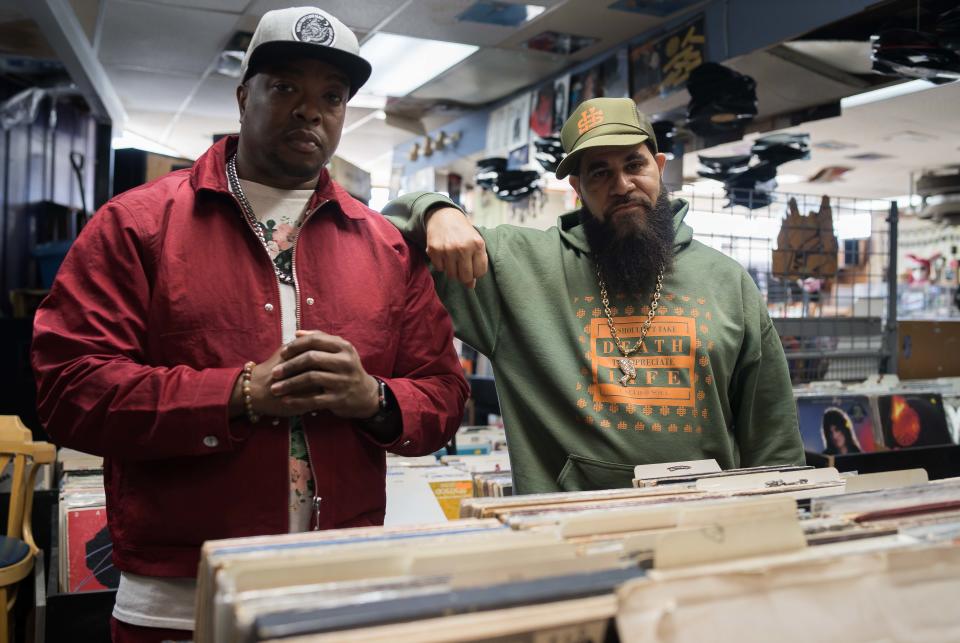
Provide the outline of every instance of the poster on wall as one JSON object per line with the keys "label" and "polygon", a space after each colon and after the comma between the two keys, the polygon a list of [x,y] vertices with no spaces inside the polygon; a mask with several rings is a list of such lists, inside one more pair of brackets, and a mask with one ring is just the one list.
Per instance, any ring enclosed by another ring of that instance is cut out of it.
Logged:
{"label": "poster on wall", "polygon": [[455,203],[462,206],[461,196],[462,186],[462,175],[455,173],[449,173],[447,176],[447,191],[450,199]]}
{"label": "poster on wall", "polygon": [[519,146],[528,144],[530,139],[530,119],[531,105],[533,94],[530,92],[526,92],[514,100],[507,104],[508,112],[508,121],[509,127],[507,145],[508,149],[514,149]]}
{"label": "poster on wall", "polygon": [[603,80],[602,95],[608,97],[620,98],[629,96],[629,76],[628,53],[626,48],[622,48],[613,55],[606,59],[602,64],[602,76]]}
{"label": "poster on wall", "polygon": [[798,416],[802,440],[806,451],[830,455],[842,455],[876,451],[877,447],[875,437],[874,425],[869,398],[863,395],[799,397],[797,401]]}
{"label": "poster on wall", "polygon": [[528,92],[491,112],[488,123],[486,147],[487,153],[491,156],[506,156],[507,152],[529,142],[530,122],[530,109],[532,97],[532,93]]}
{"label": "poster on wall", "polygon": [[631,96],[639,103],[658,95],[666,96],[683,88],[691,72],[706,60],[706,42],[704,30],[704,18],[702,14],[658,39],[629,49]]}
{"label": "poster on wall", "polygon": [[547,83],[539,88],[534,94],[534,100],[530,117],[530,129],[537,135],[541,137],[547,137],[551,136],[554,130],[554,83]]}
{"label": "poster on wall", "polygon": [[570,95],[568,108],[568,112],[572,114],[575,109],[583,102],[602,95],[602,64],[598,64],[580,73],[571,75],[570,84]]}
{"label": "poster on wall", "polygon": [[559,131],[567,117],[569,112],[568,105],[570,78],[570,74],[566,74],[554,80],[554,107],[553,114],[554,130]]}
{"label": "poster on wall", "polygon": [[491,111],[489,116],[488,125],[486,133],[486,143],[485,147],[487,152],[490,156],[504,156],[509,147],[509,114],[507,106],[505,105]]}

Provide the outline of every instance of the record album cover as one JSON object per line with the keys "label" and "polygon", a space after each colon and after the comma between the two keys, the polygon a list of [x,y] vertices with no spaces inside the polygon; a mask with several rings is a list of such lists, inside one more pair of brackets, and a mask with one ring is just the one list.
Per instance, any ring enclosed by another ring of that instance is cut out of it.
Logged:
{"label": "record album cover", "polygon": [[112,544],[106,523],[106,509],[102,507],[87,507],[67,511],[66,518],[68,566],[67,575],[67,591],[72,593],[99,590],[118,587],[119,582],[119,571],[112,565]]}
{"label": "record album cover", "polygon": [[904,392],[899,394],[882,395],[877,398],[877,402],[884,439],[886,446],[890,449],[948,444],[953,443],[947,425],[942,396],[938,393],[920,393]]}
{"label": "record album cover", "polygon": [[841,395],[833,396],[801,397],[797,399],[798,414],[800,430],[805,450],[828,455],[842,455],[877,451],[877,445],[875,440],[874,423],[870,410],[869,398],[864,395]]}

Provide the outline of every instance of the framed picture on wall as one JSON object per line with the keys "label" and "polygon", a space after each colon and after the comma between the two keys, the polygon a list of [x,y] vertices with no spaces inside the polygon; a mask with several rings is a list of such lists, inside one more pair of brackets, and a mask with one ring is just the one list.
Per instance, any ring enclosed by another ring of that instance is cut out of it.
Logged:
{"label": "framed picture on wall", "polygon": [[555,99],[553,83],[547,83],[539,88],[534,94],[534,98],[530,116],[530,129],[537,135],[541,137],[547,137],[551,136],[555,129],[554,118],[554,105]]}

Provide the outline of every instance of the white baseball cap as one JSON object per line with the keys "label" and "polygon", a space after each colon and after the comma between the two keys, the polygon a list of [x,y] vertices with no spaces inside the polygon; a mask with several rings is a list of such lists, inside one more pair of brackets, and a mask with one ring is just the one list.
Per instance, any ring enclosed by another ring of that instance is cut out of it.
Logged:
{"label": "white baseball cap", "polygon": [[267,11],[262,17],[254,33],[241,65],[241,78],[244,83],[259,63],[268,60],[283,60],[303,56],[319,59],[328,62],[343,71],[350,79],[350,96],[351,98],[368,79],[371,73],[371,64],[359,55],[359,45],[355,34],[336,17],[316,7],[308,6]]}

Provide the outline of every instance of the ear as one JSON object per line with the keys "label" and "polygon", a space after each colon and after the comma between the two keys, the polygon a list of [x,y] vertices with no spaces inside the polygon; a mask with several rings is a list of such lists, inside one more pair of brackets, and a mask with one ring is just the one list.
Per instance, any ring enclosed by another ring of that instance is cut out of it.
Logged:
{"label": "ear", "polygon": [[666,155],[662,153],[658,153],[654,155],[654,157],[656,162],[660,173],[662,177],[662,175],[667,159]]}
{"label": "ear", "polygon": [[245,105],[248,97],[249,91],[245,83],[237,86],[236,94],[239,111],[241,119],[242,119],[245,112]]}
{"label": "ear", "polygon": [[578,175],[570,175],[568,179],[570,184],[576,192],[578,196],[582,199],[580,179]]}

